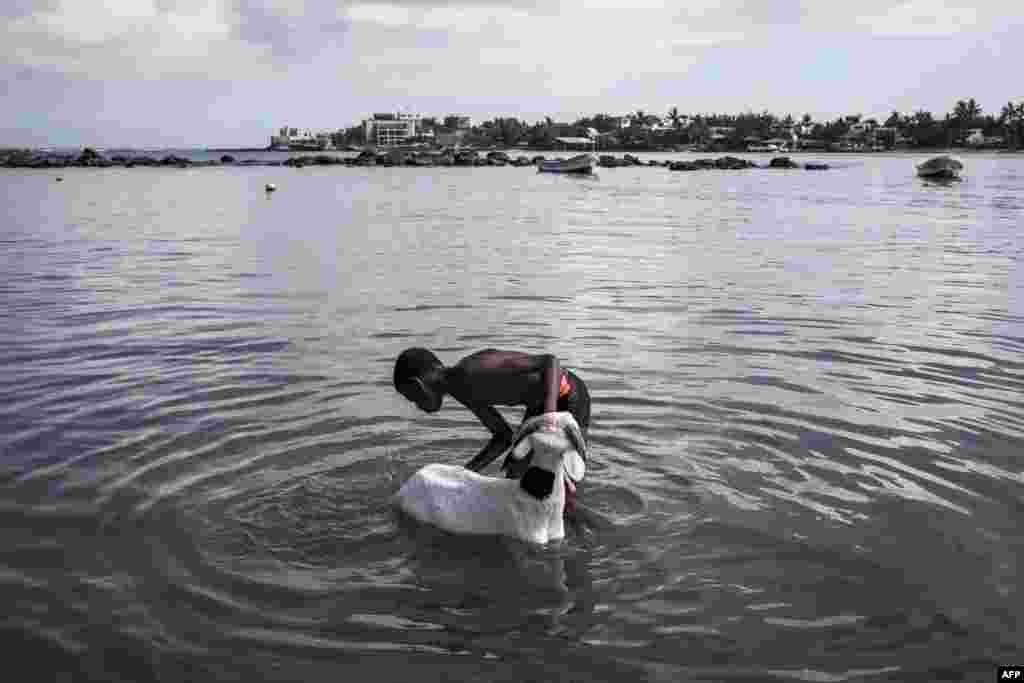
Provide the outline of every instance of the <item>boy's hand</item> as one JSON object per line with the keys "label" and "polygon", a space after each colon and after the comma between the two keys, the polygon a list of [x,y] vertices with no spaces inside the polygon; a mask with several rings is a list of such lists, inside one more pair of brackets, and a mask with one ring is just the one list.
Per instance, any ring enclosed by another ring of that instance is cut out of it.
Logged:
{"label": "boy's hand", "polygon": [[552,432],[558,432],[561,428],[561,424],[557,412],[548,412],[542,414],[542,422],[541,431]]}

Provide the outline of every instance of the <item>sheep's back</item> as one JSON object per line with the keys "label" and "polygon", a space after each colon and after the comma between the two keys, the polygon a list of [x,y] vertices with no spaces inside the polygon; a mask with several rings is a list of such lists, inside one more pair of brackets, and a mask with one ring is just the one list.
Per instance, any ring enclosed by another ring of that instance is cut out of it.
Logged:
{"label": "sheep's back", "polygon": [[516,485],[513,481],[484,476],[459,466],[444,464],[431,464],[420,469],[407,480],[396,495],[398,506],[406,513],[423,522],[433,524],[453,533],[497,534],[508,533],[509,514],[508,503],[509,487]]}

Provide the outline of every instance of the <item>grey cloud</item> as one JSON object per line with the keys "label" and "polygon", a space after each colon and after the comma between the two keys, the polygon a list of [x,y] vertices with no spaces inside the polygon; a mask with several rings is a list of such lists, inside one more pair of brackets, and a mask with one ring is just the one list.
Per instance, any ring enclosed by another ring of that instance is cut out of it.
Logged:
{"label": "grey cloud", "polygon": [[351,0],[347,5],[359,4],[368,5],[392,5],[401,7],[421,9],[434,8],[444,8],[454,4],[463,7],[489,7],[505,9],[544,9],[559,5],[557,0],[542,2],[538,0],[464,0],[457,2],[444,2],[444,0]]}
{"label": "grey cloud", "polygon": [[12,19],[30,15],[39,12],[46,12],[54,10],[58,5],[58,0],[5,0],[0,6],[0,17]]}
{"label": "grey cloud", "polygon": [[259,0],[234,0],[238,16],[236,31],[238,38],[249,43],[269,47],[273,56],[289,61],[300,60],[304,57],[318,53],[324,47],[337,44],[348,29],[348,23],[338,18],[338,5],[321,5],[315,9],[309,8],[300,16],[289,16],[275,11]]}
{"label": "grey cloud", "polygon": [[735,13],[756,24],[767,25],[786,25],[799,23],[807,12],[801,0],[739,0],[733,4]]}

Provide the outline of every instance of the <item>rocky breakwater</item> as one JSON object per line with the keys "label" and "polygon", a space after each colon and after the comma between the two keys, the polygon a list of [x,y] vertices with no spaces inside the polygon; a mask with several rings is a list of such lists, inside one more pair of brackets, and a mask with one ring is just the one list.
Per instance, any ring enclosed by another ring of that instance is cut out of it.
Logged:
{"label": "rocky breakwater", "polygon": [[[768,168],[795,169],[799,169],[801,166],[788,157],[777,157],[772,159]],[[806,170],[828,170],[830,165],[823,163],[808,162],[804,164],[802,168]]]}
{"label": "rocky breakwater", "polygon": [[[668,168],[673,171],[695,171],[712,169],[727,170],[741,170],[762,167],[752,161],[730,156],[726,156],[715,159],[700,159],[692,161],[673,161],[668,164]],[[787,157],[777,157],[772,159],[765,168],[776,169],[797,169],[801,166]],[[828,164],[808,163],[802,167],[808,170],[828,170]]]}
{"label": "rocky breakwater", "polygon": [[[441,151],[416,151],[392,150],[385,152],[368,151],[361,152],[358,156],[337,161],[348,166],[421,166],[454,166],[469,167],[492,166],[529,166],[534,164],[535,160],[523,156],[511,157],[504,152],[492,151],[483,156],[475,150]],[[306,165],[310,162],[298,161],[296,165]]]}
{"label": "rocky breakwater", "polygon": [[225,162],[219,160],[197,161],[172,154],[157,157],[146,155],[117,154],[107,157],[90,148],[86,148],[77,154],[60,153],[30,150],[14,150],[0,151],[0,165],[9,168],[58,168],[81,167],[103,168],[120,167],[130,168],[136,166],[151,167],[166,166],[183,167],[218,166]]}
{"label": "rocky breakwater", "polygon": [[714,159],[700,159],[692,161],[681,161],[671,162],[668,167],[673,171],[692,171],[713,169],[728,170],[740,170],[752,168],[759,168],[757,164],[751,161],[731,156],[727,156]]}
{"label": "rocky breakwater", "polygon": [[618,158],[611,155],[601,155],[598,160],[598,165],[604,168],[625,167],[646,165],[640,159],[633,155],[626,153],[622,158]]}
{"label": "rocky breakwater", "polygon": [[[449,166],[475,167],[536,166],[546,158],[541,155],[530,157],[520,155],[513,157],[503,151],[491,151],[484,154],[474,150],[366,150],[355,156],[341,156],[330,154],[311,154],[291,157],[286,160],[266,159],[236,159],[228,154],[216,159],[198,161],[170,153],[161,157],[120,153],[107,157],[90,148],[85,148],[79,153],[60,153],[19,149],[0,150],[0,166],[11,168],[124,167],[172,167],[185,168],[211,166],[286,166],[296,168],[311,166],[383,166],[387,167],[404,166],[418,167]],[[640,166],[653,167],[666,167],[673,171],[694,171],[711,169],[736,170],[759,168],[758,164],[738,157],[726,156],[715,159],[702,159],[682,161],[652,160],[644,161],[629,153],[619,157],[601,154],[597,164],[603,168]],[[775,157],[766,168],[781,169],[802,168],[788,157]],[[824,170],[830,167],[825,163],[806,163],[801,167],[808,170]]]}

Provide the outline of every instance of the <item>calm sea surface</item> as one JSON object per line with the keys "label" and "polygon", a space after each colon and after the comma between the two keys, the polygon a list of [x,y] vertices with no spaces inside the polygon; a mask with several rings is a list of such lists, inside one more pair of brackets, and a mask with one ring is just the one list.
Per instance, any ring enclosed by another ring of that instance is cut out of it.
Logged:
{"label": "calm sea surface", "polygon": [[[0,629],[7,667],[21,680],[112,681],[880,681],[994,681],[995,666],[1024,660],[1024,157],[966,155],[964,182],[934,185],[913,177],[914,156],[836,156],[833,170],[673,173],[661,168],[615,168],[584,179],[534,173],[533,168],[241,168],[0,171]],[[484,346],[554,352],[589,383],[593,396],[592,459],[579,496],[600,522],[573,528],[566,542],[541,549],[497,539],[452,537],[396,517],[387,500],[414,469],[430,462],[464,463],[489,437],[470,414],[450,400],[438,415],[417,414],[390,386],[394,357],[410,345],[430,347],[447,363]]]}

